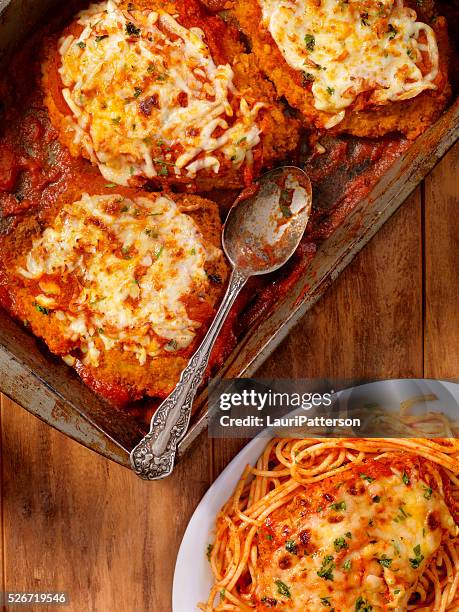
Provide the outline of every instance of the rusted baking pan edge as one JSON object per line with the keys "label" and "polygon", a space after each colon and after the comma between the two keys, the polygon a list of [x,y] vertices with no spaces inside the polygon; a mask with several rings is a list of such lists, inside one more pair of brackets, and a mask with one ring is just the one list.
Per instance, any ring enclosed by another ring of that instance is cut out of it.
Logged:
{"label": "rusted baking pan edge", "polygon": [[[275,310],[241,339],[217,376],[225,378],[250,377],[274,351],[304,315],[319,299],[338,276],[400,206],[454,143],[459,137],[459,98],[454,103],[429,130],[420,137],[389,169],[366,198],[365,197],[332,236],[321,245],[304,276],[277,305]],[[184,453],[206,426],[208,406],[206,390],[197,397],[195,419],[180,447],[180,453]]]}
{"label": "rusted baking pan edge", "polygon": [[129,466],[129,451],[135,443],[143,434],[135,421],[101,400],[84,385],[76,374],[70,368],[62,367],[61,359],[55,359],[51,356],[46,360],[40,348],[40,342],[28,334],[16,323],[0,310],[1,323],[0,328],[0,388],[3,393],[40,419],[89,448],[122,465]]}

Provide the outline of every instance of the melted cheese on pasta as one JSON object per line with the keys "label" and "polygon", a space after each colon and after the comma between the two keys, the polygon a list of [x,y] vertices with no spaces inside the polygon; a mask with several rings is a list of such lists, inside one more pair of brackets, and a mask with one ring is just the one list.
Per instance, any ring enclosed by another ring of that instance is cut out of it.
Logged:
{"label": "melted cheese on pasta", "polygon": [[445,534],[456,535],[457,531],[453,518],[440,494],[429,487],[411,470],[408,487],[401,474],[374,478],[362,474],[356,486],[351,487],[345,482],[334,490],[334,495],[321,497],[317,507],[311,508],[312,500],[307,496],[296,500],[278,522],[267,519],[268,532],[260,530],[259,535],[270,552],[258,561],[257,576],[258,580],[257,597],[263,606],[300,612],[333,608],[336,612],[359,611],[406,610],[409,597],[418,579],[438,549]]}
{"label": "melted cheese on pasta", "polygon": [[109,349],[116,347],[134,354],[142,365],[148,357],[154,357],[162,349],[173,351],[188,348],[201,324],[189,318],[184,300],[195,292],[207,290],[208,282],[204,267],[206,260],[215,257],[215,247],[208,253],[198,229],[191,217],[180,212],[175,202],[166,197],[128,199],[118,195],[91,196],[84,193],[80,201],[65,206],[55,220],[33,244],[20,274],[36,287],[35,300],[39,308],[46,308],[61,322],[65,337],[84,351],[84,364],[98,366],[101,348]]}
{"label": "melted cheese on pasta", "polygon": [[[355,0],[259,0],[264,22],[286,61],[293,69],[304,72],[304,79],[311,82],[315,108],[333,115],[324,127],[330,128],[344,119],[346,108],[353,104],[359,94],[368,92],[368,104],[380,105],[392,101],[404,100],[415,97],[424,90],[436,88],[434,81],[438,73],[438,51],[434,32],[430,26],[416,21],[416,11],[403,6],[402,0],[384,0],[380,2]],[[421,71],[420,64],[426,57],[429,67],[426,75]]]}
{"label": "melted cheese on pasta", "polygon": [[[64,87],[62,93],[73,115],[67,118],[68,128],[74,132],[75,143],[82,145],[107,180],[127,185],[131,176],[139,175],[148,178],[172,174],[193,178],[201,170],[207,168],[218,174],[222,158],[237,167],[252,161],[252,150],[260,141],[261,130],[255,121],[263,103],[250,104],[238,94],[233,84],[233,71],[229,64],[216,66],[205,43],[203,32],[197,28],[186,29],[173,17],[165,12],[146,10],[123,10],[112,0],[92,6],[79,14],[78,22],[84,29],[78,38],[70,35],[60,41],[61,66],[59,70]],[[152,148],[157,150],[162,151],[158,157],[152,157]]]}

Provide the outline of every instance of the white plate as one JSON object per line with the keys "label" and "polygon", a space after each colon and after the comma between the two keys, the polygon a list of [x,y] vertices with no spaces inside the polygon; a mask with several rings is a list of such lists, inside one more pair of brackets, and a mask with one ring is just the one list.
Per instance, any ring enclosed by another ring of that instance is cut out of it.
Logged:
{"label": "white plate", "polygon": [[[173,587],[173,612],[196,612],[198,602],[205,602],[213,583],[212,575],[206,553],[208,544],[212,542],[215,519],[220,509],[231,495],[245,467],[249,463],[253,465],[261,454],[269,438],[265,435],[258,436],[245,446],[229,464],[209,489],[199,504],[188,525],[179,550],[175,568]],[[339,392],[341,402],[352,394],[352,398],[360,397],[366,402],[370,401],[386,407],[398,408],[400,402],[421,394],[435,394],[439,399],[428,403],[430,411],[441,411],[454,420],[458,419],[457,407],[459,402],[459,384],[429,380],[390,380],[370,383]]]}

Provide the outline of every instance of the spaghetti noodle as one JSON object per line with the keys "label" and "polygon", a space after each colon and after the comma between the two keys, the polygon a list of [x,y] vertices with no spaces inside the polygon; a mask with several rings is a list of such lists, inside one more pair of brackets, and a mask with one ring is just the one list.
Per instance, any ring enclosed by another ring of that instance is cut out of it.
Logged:
{"label": "spaghetti noodle", "polygon": [[[342,438],[338,439],[296,438],[275,438],[269,442],[255,467],[247,466],[233,494],[221,511],[217,519],[215,540],[209,558],[215,582],[207,602],[199,607],[206,612],[258,610],[320,610],[322,606],[341,612],[347,610],[411,610],[437,612],[451,612],[459,610],[459,441],[452,438],[434,439]],[[392,543],[399,539],[411,554],[404,556],[404,549],[392,555],[374,553],[391,535],[391,529],[397,534]],[[378,533],[378,513],[387,512],[402,495],[396,514]],[[327,556],[327,542],[333,542],[332,530],[337,527],[344,535],[334,540],[334,549]],[[319,497],[336,501],[325,508],[311,508]],[[316,539],[320,529],[325,530],[320,547],[311,547],[311,532]],[[368,517],[367,539],[355,522]],[[368,596],[369,585],[376,585],[377,603]],[[351,516],[345,516],[346,498],[349,509],[360,500]],[[363,512],[369,491],[374,504]],[[422,523],[422,540],[417,540],[419,533],[416,521]],[[342,584],[346,584],[343,598],[337,592]],[[311,594],[311,579],[319,593]],[[306,524],[316,528],[298,532]],[[351,592],[354,599],[351,607],[347,598]],[[356,479],[361,491],[353,491]],[[349,490],[355,497],[345,496],[345,490]],[[436,528],[436,536],[428,530],[432,526]],[[382,492],[374,495],[379,485]],[[290,576],[290,584],[283,576]]]}

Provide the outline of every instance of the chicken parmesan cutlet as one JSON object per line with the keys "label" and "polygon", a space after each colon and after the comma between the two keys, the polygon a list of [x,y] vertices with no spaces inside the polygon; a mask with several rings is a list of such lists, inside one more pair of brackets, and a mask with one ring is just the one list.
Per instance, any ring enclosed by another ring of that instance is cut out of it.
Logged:
{"label": "chicken parmesan cutlet", "polygon": [[260,67],[275,85],[279,95],[284,96],[292,106],[301,112],[306,124],[335,133],[349,133],[358,136],[378,137],[391,132],[400,132],[413,140],[436,120],[446,105],[451,91],[447,74],[448,39],[445,18],[433,16],[432,2],[426,0],[415,5],[416,10],[401,0],[233,0],[234,14],[249,40]]}
{"label": "chicken parmesan cutlet", "polygon": [[78,14],[61,35],[47,41],[43,66],[43,88],[51,120],[62,142],[75,157],[82,156],[98,166],[105,179],[124,186],[140,186],[146,183],[180,185],[188,190],[206,191],[218,187],[230,188],[247,185],[260,170],[283,158],[296,147],[298,140],[298,122],[284,115],[273,86],[258,71],[255,58],[243,52],[236,28],[227,25],[217,16],[210,15],[194,0],[167,3],[160,0],[132,2],[109,0],[93,4]]}
{"label": "chicken parmesan cutlet", "polygon": [[417,583],[444,541],[457,536],[458,529],[447,503],[446,480],[437,466],[422,457],[389,452],[378,458],[371,458],[343,473],[302,488],[290,501],[273,511],[258,530],[258,558],[254,571],[256,586],[254,599],[256,610],[263,612],[270,610],[296,612],[332,609],[336,612],[407,610],[409,603],[415,603]]}
{"label": "chicken parmesan cutlet", "polygon": [[108,399],[122,403],[148,396],[163,398],[171,391],[206,330],[225,287],[228,269],[220,244],[221,226],[217,205],[198,196],[150,193],[103,183],[103,178],[93,177],[84,188],[70,188],[59,199],[56,213],[44,223],[42,217],[31,218],[22,222],[10,237],[5,249],[13,314],[28,325],[35,335],[43,339],[51,350],[76,369],[85,382]]}

